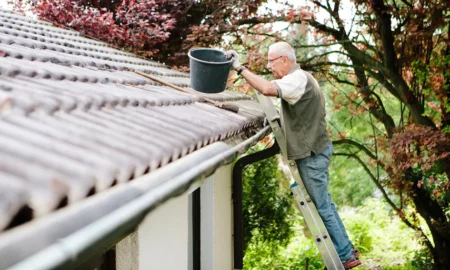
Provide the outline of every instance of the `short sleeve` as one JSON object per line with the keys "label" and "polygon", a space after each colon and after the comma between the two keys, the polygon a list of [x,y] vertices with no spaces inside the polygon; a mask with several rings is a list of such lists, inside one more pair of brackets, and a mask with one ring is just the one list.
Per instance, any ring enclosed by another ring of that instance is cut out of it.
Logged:
{"label": "short sleeve", "polygon": [[278,91],[279,97],[283,99],[292,105],[296,103],[302,96],[305,92],[307,81],[307,77],[303,70],[300,69],[292,73],[287,75],[280,79],[271,81],[276,85]]}

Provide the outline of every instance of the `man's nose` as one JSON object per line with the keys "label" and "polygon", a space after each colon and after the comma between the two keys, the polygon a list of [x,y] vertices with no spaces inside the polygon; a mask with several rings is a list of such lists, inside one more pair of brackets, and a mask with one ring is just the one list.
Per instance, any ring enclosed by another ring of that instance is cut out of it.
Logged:
{"label": "man's nose", "polygon": [[271,64],[268,62],[266,66],[266,67],[270,72],[271,70]]}

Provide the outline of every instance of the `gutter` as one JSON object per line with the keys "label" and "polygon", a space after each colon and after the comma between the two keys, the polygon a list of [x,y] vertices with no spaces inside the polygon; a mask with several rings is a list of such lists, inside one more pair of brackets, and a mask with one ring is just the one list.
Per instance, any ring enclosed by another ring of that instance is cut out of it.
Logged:
{"label": "gutter", "polygon": [[73,268],[94,256],[102,253],[112,247],[135,229],[148,213],[171,198],[185,193],[193,185],[199,185],[205,178],[213,173],[218,167],[231,163],[239,153],[243,152],[256,143],[269,132],[270,127],[266,126],[253,136],[232,148],[223,142],[218,142],[205,147],[156,171],[138,178],[127,184],[116,187],[55,213],[48,217],[31,222],[5,233],[0,236],[0,269],[11,267],[11,269],[69,269]]}

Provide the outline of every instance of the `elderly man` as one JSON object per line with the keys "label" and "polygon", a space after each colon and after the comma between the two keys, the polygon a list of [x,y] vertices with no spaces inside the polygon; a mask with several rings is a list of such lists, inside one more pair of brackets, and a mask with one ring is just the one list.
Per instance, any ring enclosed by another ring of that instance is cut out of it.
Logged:
{"label": "elderly man", "polygon": [[324,98],[318,83],[311,74],[302,70],[296,62],[295,50],[287,42],[279,42],[269,46],[267,68],[272,72],[275,80],[269,81],[251,72],[239,63],[238,54],[234,51],[225,52],[227,58],[232,59],[233,68],[255,89],[264,95],[277,97],[281,98],[281,123],[287,142],[288,159],[295,160],[304,184],[324,223],[345,269],[353,268],[361,264],[358,258],[358,253],[352,246],[340,217],[328,191],[329,174],[328,168],[333,150],[333,146],[326,131],[325,108]]}

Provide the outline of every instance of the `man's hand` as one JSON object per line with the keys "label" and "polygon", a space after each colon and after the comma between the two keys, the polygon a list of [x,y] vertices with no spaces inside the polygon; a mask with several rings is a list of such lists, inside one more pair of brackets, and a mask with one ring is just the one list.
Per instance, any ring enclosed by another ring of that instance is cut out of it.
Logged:
{"label": "man's hand", "polygon": [[240,62],[239,61],[239,56],[236,51],[232,50],[229,50],[224,53],[227,59],[234,61],[232,63],[233,68],[236,69],[241,66]]}

